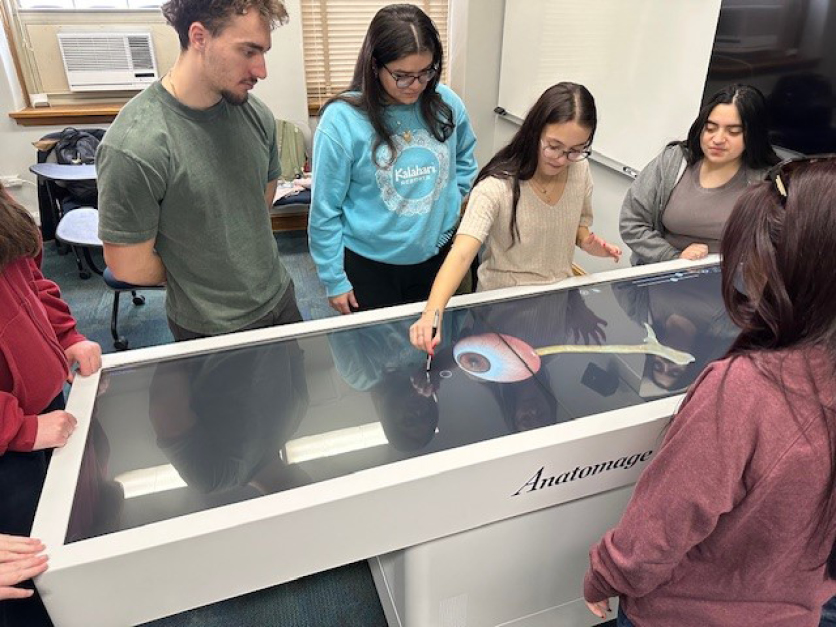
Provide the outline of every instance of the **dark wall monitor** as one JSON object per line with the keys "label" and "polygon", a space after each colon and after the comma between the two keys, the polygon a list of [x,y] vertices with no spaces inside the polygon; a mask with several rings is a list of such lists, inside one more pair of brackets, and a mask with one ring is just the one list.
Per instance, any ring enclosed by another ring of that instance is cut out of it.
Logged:
{"label": "dark wall monitor", "polygon": [[703,97],[703,103],[719,89],[731,83],[746,83],[759,88],[767,98],[770,120],[770,139],[777,148],[798,153],[810,154],[836,152],[836,127],[834,121],[836,102],[836,26],[836,0],[723,0]]}

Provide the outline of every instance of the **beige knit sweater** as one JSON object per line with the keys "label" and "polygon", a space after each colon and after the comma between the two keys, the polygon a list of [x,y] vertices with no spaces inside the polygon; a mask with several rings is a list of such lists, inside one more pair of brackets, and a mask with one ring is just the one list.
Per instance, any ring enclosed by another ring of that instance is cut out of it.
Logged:
{"label": "beige knit sweater", "polygon": [[569,164],[568,178],[563,194],[557,203],[550,205],[541,200],[527,181],[521,181],[517,216],[520,238],[512,247],[511,230],[512,188],[510,179],[489,178],[480,182],[472,191],[458,233],[472,236],[484,244],[478,273],[479,291],[519,285],[547,284],[572,276],[572,264],[577,230],[581,225],[589,227],[592,223],[592,183],[588,161]]}

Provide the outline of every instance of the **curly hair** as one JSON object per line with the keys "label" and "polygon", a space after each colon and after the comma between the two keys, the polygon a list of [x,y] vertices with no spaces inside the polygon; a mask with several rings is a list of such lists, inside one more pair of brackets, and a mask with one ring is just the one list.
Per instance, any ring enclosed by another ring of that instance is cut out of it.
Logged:
{"label": "curly hair", "polygon": [[0,183],[0,272],[12,262],[22,257],[35,257],[40,253],[41,247],[40,232],[34,220],[27,210],[12,199]]}
{"label": "curly hair", "polygon": [[286,9],[282,0],[170,0],[161,6],[162,12],[167,21],[177,32],[182,51],[189,48],[189,28],[194,22],[199,22],[205,26],[213,36],[217,36],[227,24],[229,19],[233,15],[242,15],[254,7],[269,23],[272,29],[277,25],[287,23],[289,19]]}

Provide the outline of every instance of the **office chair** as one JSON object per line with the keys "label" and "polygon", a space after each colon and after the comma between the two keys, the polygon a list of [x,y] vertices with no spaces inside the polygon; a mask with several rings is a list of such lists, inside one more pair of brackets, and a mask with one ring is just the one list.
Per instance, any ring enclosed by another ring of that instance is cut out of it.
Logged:
{"label": "office chair", "polygon": [[114,348],[120,351],[127,350],[129,346],[129,342],[124,336],[120,336],[118,332],[118,320],[120,296],[123,292],[129,291],[132,297],[132,301],[135,306],[141,306],[145,304],[145,297],[136,292],[140,289],[144,290],[151,289],[164,289],[164,286],[141,286],[119,281],[112,273],[109,268],[105,267],[103,274],[103,278],[105,283],[114,293],[111,316],[110,329]]}
{"label": "office chair", "polygon": [[[95,165],[69,165],[47,162],[30,165],[30,171],[38,177],[38,181],[44,185],[50,209],[50,221],[56,225],[54,233],[56,240],[70,247],[74,254],[80,278],[87,279],[92,275],[89,270],[101,276],[102,272],[93,261],[90,248],[101,248],[102,244],[97,235],[98,225],[98,213],[95,207],[81,207],[64,212],[63,201],[65,194],[61,194],[61,186],[66,183],[97,180]],[[89,269],[85,268],[82,262],[82,254]]]}

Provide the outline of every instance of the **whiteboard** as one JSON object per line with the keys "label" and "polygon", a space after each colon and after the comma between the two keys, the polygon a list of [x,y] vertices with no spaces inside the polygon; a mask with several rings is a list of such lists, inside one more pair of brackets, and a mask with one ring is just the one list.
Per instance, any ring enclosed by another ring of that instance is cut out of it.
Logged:
{"label": "whiteboard", "polygon": [[684,138],[699,110],[720,8],[721,0],[506,0],[498,105],[512,117],[521,119],[546,88],[560,81],[572,81],[585,85],[595,98],[598,112],[598,126],[593,146],[594,153],[603,162],[628,172],[641,169],[670,141]]}

